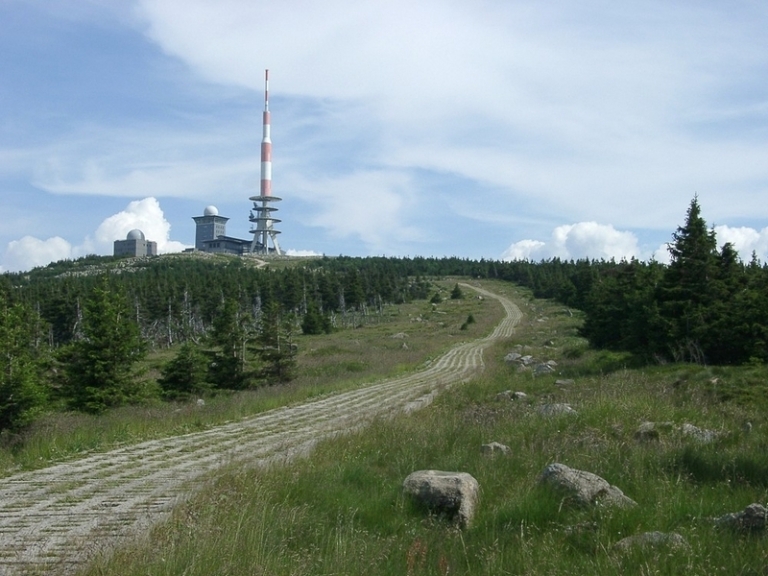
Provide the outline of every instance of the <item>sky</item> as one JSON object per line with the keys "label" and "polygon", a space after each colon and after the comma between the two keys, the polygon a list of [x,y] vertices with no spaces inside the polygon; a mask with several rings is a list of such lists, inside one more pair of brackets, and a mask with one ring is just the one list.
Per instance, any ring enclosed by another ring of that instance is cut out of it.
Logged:
{"label": "sky", "polygon": [[768,260],[768,2],[761,0],[640,0],[630,3],[601,0],[365,0],[281,0],[0,0],[0,271],[22,271],[66,258],[112,253],[113,242],[137,227],[164,252],[177,252],[194,245],[194,217],[213,204],[228,220],[227,235],[250,239],[249,197],[258,194],[264,70],[269,68],[274,195],[279,196],[280,246],[292,254],[416,256],[457,256],[470,259],[629,258],[668,260],[667,245],[695,195],[720,244],[731,241],[744,259]]}

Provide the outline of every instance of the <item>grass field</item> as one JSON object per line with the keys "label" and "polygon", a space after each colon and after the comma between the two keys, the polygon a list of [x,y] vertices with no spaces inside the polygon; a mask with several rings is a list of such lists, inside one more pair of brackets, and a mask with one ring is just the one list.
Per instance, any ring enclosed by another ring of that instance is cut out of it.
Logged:
{"label": "grass field", "polygon": [[[96,561],[84,575],[286,575],[625,574],[765,574],[768,566],[768,542],[763,534],[742,534],[715,528],[711,518],[768,500],[768,425],[765,408],[766,371],[761,365],[733,369],[671,365],[632,370],[622,368],[623,356],[589,350],[577,335],[579,317],[557,304],[531,300],[524,292],[515,297],[526,316],[514,338],[487,351],[485,375],[440,396],[434,404],[418,413],[381,420],[364,430],[321,443],[308,458],[267,469],[233,468],[211,480],[207,488],[175,511],[169,521],[113,555]],[[481,485],[481,499],[475,522],[462,532],[439,518],[426,515],[402,495],[402,480],[419,468],[470,472]],[[573,509],[537,484],[537,476],[552,461],[599,474],[639,504],[631,509]],[[651,548],[618,553],[613,545],[626,536],[648,531],[678,532],[688,543],[681,549]],[[318,339],[313,358],[344,358],[372,368],[373,360],[357,356],[351,335],[336,334],[335,341]],[[535,377],[502,359],[514,350],[557,363],[557,373]],[[657,441],[639,442],[634,434],[643,421],[670,422]],[[685,422],[718,433],[716,441],[704,444],[674,431]],[[579,414],[552,418],[539,417],[536,407],[551,402],[568,402]],[[488,303],[466,302],[458,306],[477,306],[475,335],[487,332]],[[480,454],[481,443],[499,441],[511,447],[510,455],[490,457]],[[523,391],[529,396],[516,402],[497,398],[504,390]],[[427,345],[414,325],[407,342],[417,348]],[[447,341],[463,336],[453,321],[443,328]],[[400,359],[386,363],[390,372],[399,370]],[[342,362],[336,377],[346,371],[355,376]],[[556,385],[557,379],[573,379],[572,384]],[[364,380],[375,373],[360,372]],[[382,329],[380,340],[391,334]],[[454,315],[460,320],[467,308]]]}
{"label": "grass field", "polygon": [[[128,406],[97,415],[77,413],[55,413],[43,418],[18,437],[8,438],[0,445],[0,476],[16,471],[38,468],[90,452],[107,450],[127,443],[203,430],[212,426],[237,420],[270,409],[353,387],[384,377],[413,371],[460,341],[476,338],[489,332],[499,319],[502,310],[496,302],[478,299],[469,289],[464,299],[452,300],[448,297],[456,280],[434,281],[435,291],[440,291],[444,300],[435,306],[424,300],[396,306],[385,306],[381,314],[371,314],[360,327],[318,336],[298,336],[297,378],[288,385],[266,387],[235,393],[223,393],[205,400],[205,406],[198,406],[196,402],[172,403],[155,402],[144,406]],[[159,375],[162,365],[174,356],[175,349],[154,352],[145,360],[141,370],[150,387]],[[461,329],[470,314],[476,321]]]}

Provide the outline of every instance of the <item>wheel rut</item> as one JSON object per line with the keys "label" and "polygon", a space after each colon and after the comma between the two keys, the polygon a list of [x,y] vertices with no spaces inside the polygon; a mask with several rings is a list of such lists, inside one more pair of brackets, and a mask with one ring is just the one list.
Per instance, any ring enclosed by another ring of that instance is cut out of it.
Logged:
{"label": "wheel rut", "polygon": [[510,336],[521,317],[520,309],[509,299],[478,287],[462,284],[486,297],[498,300],[505,309],[505,316],[489,336],[455,346],[422,371],[291,407],[280,408],[240,421],[197,433],[145,442],[34,471],[17,474],[0,480],[0,574],[12,576],[19,574],[71,574],[95,554],[115,546],[119,541],[164,519],[173,507],[194,491],[210,472],[232,462],[259,463],[289,459],[306,452],[319,440],[363,426],[376,417],[395,412],[410,412],[426,406],[440,390],[473,377],[483,368],[483,350],[497,340]]}

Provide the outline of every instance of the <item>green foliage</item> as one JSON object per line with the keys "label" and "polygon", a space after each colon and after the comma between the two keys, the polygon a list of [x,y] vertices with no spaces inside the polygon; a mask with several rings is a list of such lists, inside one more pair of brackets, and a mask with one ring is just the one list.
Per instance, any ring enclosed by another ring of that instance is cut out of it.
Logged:
{"label": "green foliage", "polygon": [[227,299],[222,302],[214,319],[209,338],[210,343],[217,348],[211,367],[210,379],[220,388],[227,389],[242,389],[248,387],[251,375],[246,370],[248,342],[256,338],[256,325],[251,314],[242,310],[235,299]]}
{"label": "green foliage", "polygon": [[258,346],[258,354],[263,364],[259,375],[269,384],[288,382],[295,377],[296,361],[296,350],[292,340],[294,319],[289,315],[282,315],[275,304],[263,307],[259,323],[259,332],[257,340]]}
{"label": "green foliage", "polygon": [[464,298],[464,295],[458,283],[456,283],[453,288],[450,295],[450,298],[454,300]]}
{"label": "green foliage", "polygon": [[439,292],[435,292],[430,299],[430,303],[435,304],[439,304],[443,301],[442,297]]}
{"label": "green foliage", "polygon": [[40,319],[38,315],[20,304],[10,305],[0,294],[0,431],[7,430],[16,431],[30,423],[46,407],[47,391],[41,380],[42,362],[39,338]]}
{"label": "green foliage", "polygon": [[301,324],[302,333],[306,335],[330,334],[332,330],[331,322],[329,317],[321,313],[316,303],[313,301],[308,304],[307,310]]}
{"label": "green foliage", "polygon": [[162,371],[162,376],[158,381],[162,388],[165,396],[172,399],[187,399],[191,397],[204,395],[212,390],[212,385],[208,380],[210,358],[201,352],[198,346],[190,342],[186,342],[180,348],[175,358],[168,362]]}
{"label": "green foliage", "polygon": [[82,315],[81,337],[63,350],[59,356],[64,365],[65,377],[65,394],[71,407],[90,412],[97,412],[135,400],[142,393],[136,382],[133,369],[137,361],[144,357],[147,348],[141,337],[138,325],[131,313],[125,294],[117,282],[111,282],[104,276],[84,304]]}

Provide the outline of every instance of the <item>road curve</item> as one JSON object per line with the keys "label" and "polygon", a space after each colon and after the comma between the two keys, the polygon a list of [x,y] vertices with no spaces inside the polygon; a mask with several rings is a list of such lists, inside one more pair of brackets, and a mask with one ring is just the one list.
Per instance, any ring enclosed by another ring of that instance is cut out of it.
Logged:
{"label": "road curve", "polygon": [[289,458],[306,451],[318,440],[364,425],[375,417],[391,412],[416,410],[428,404],[439,391],[453,384],[468,380],[483,368],[483,350],[494,342],[510,336],[521,317],[520,309],[508,299],[478,287],[462,284],[489,298],[498,300],[505,308],[505,316],[489,336],[455,346],[422,371],[296,406],[277,409],[237,422],[197,433],[145,442],[39,470],[19,474],[0,480],[0,574],[9,576],[29,573],[66,574],[74,571],[96,553],[114,546],[120,540],[161,520],[213,470],[234,461],[260,462]]}

